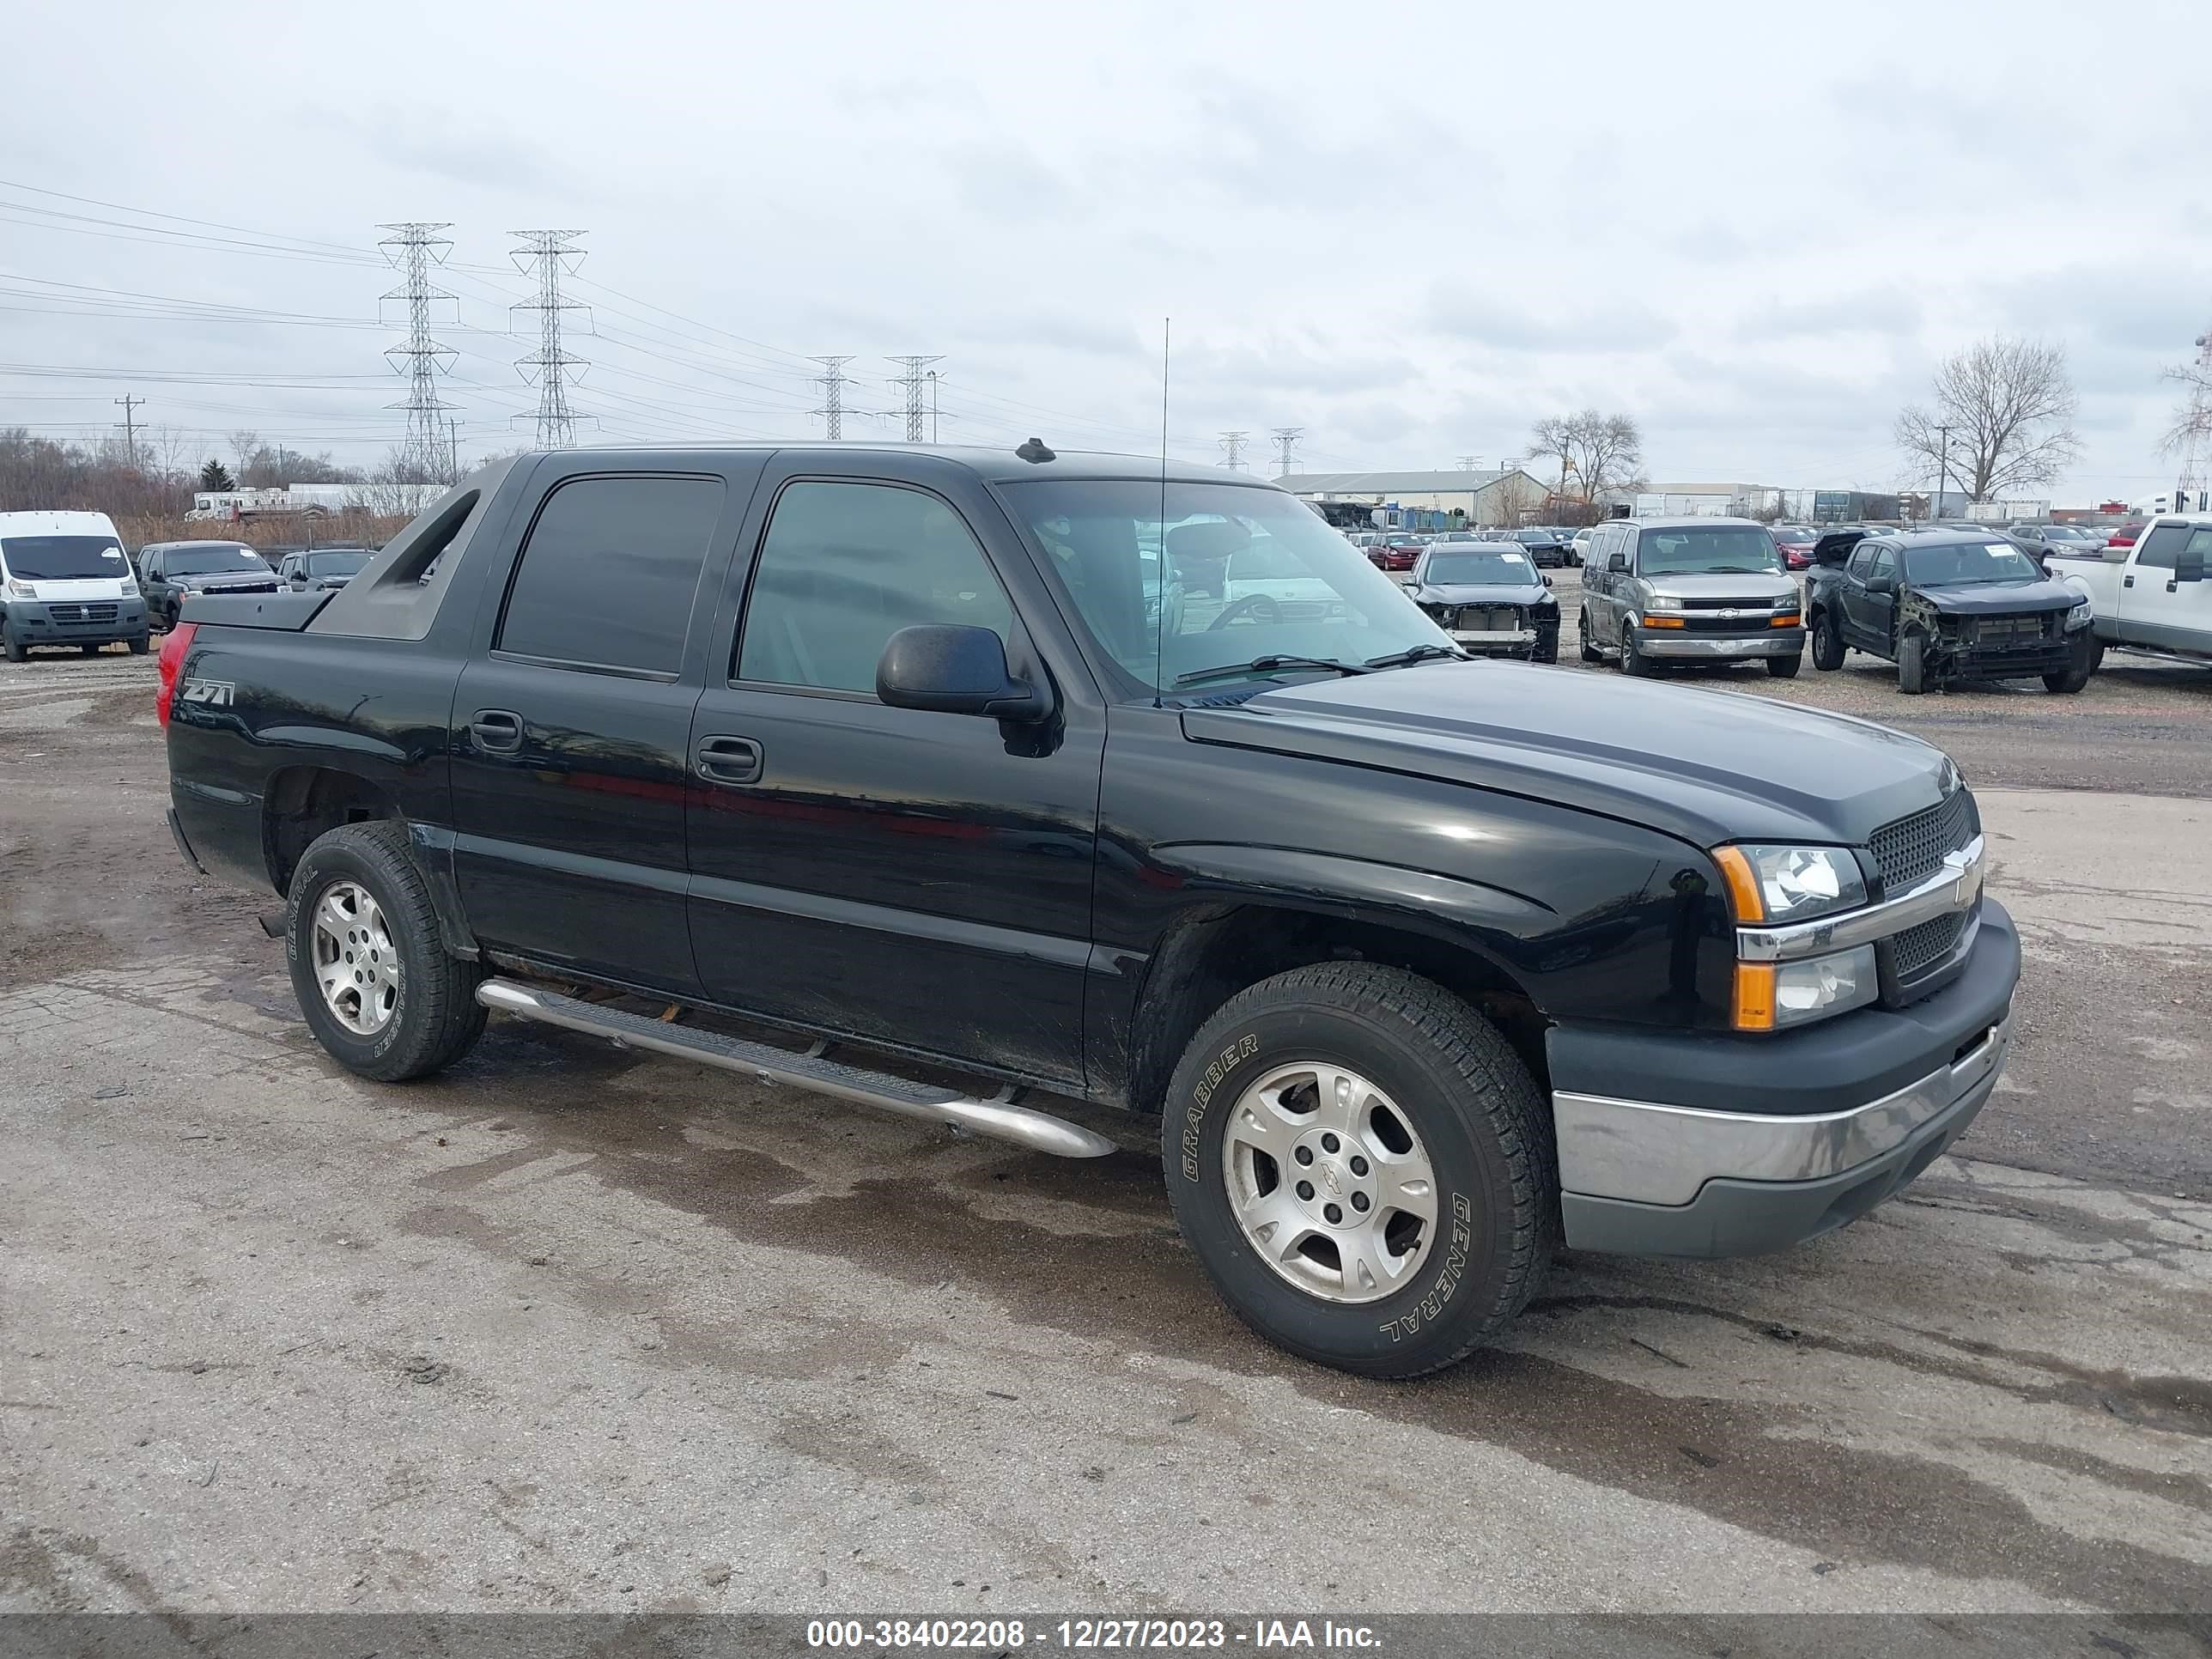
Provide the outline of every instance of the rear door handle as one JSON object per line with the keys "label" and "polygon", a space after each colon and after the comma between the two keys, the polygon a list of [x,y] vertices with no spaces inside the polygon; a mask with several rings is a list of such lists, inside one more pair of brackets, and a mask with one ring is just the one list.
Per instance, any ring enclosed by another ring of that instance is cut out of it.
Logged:
{"label": "rear door handle", "polygon": [[474,745],[484,753],[509,754],[520,751],[525,727],[520,716],[508,710],[488,709],[477,711],[468,728]]}
{"label": "rear door handle", "polygon": [[763,774],[763,755],[760,744],[748,738],[716,734],[701,738],[695,750],[695,767],[701,778],[717,784],[743,785],[758,782]]}

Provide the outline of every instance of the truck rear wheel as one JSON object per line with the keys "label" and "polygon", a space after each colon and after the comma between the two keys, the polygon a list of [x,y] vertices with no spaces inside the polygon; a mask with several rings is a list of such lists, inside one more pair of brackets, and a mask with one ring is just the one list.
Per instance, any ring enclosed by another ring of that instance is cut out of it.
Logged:
{"label": "truck rear wheel", "polygon": [[414,860],[404,825],[387,820],[347,825],[323,835],[307,849],[293,875],[287,906],[286,951],[295,992],[307,1024],[328,1054],[357,1075],[384,1082],[403,1081],[434,1073],[465,1054],[484,1030],[487,1012],[473,998],[482,969],[446,952],[426,881]]}
{"label": "truck rear wheel", "polygon": [[1557,1229],[1556,1164],[1540,1091],[1504,1039],[1473,1007],[1434,983],[1402,969],[1367,963],[1329,963],[1284,973],[1241,992],[1206,1022],[1176,1068],[1164,1114],[1162,1144],[1171,1203],[1184,1236],[1229,1308],[1259,1335],[1316,1363],[1379,1378],[1411,1377],[1451,1364],[1497,1334],[1540,1286]]}
{"label": "truck rear wheel", "polygon": [[1832,672],[1842,668],[1844,660],[1845,648],[1837,613],[1832,607],[1817,611],[1813,619],[1812,655],[1815,667],[1824,672]]}

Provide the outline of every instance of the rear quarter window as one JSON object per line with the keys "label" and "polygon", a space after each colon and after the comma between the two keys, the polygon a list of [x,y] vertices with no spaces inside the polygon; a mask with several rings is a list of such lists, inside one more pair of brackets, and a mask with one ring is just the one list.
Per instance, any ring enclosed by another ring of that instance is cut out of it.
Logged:
{"label": "rear quarter window", "polygon": [[639,475],[579,478],[557,486],[540,508],[523,548],[495,640],[495,650],[550,663],[674,678],[679,669],[695,599],[723,501],[725,488],[720,478]]}

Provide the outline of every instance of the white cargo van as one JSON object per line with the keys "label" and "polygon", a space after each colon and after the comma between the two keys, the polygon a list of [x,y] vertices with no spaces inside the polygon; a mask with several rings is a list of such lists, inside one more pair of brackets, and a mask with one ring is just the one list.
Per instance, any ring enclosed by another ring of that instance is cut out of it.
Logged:
{"label": "white cargo van", "polygon": [[89,655],[108,643],[125,641],[135,654],[148,649],[149,622],[143,598],[114,526],[107,515],[91,512],[43,511],[0,513],[0,647],[10,662],[21,662],[33,646],[76,646]]}

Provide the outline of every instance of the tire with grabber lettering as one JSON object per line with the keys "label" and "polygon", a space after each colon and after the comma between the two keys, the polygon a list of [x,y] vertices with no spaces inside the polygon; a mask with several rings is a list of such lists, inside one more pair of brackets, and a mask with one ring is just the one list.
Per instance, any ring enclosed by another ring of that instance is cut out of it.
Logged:
{"label": "tire with grabber lettering", "polygon": [[1170,1199],[1183,1235],[1230,1309],[1258,1334],[1313,1362],[1374,1377],[1407,1378],[1450,1365],[1497,1335],[1540,1287],[1559,1229],[1556,1159],[1544,1103],[1528,1072],[1498,1030],[1468,1003],[1419,975],[1376,963],[1334,961],[1275,975],[1234,996],[1200,1030],[1176,1067],[1164,1105],[1162,1147]]}

